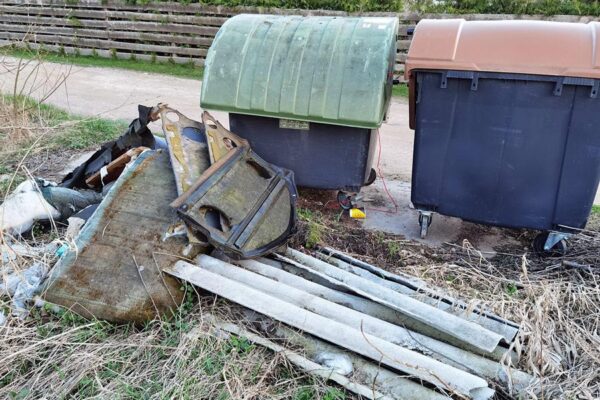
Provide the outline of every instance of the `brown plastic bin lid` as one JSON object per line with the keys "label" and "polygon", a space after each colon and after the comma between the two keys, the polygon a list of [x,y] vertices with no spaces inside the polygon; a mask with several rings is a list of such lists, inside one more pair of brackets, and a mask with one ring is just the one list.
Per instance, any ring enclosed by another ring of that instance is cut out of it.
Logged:
{"label": "brown plastic bin lid", "polygon": [[405,78],[410,79],[412,69],[481,71],[592,78],[600,78],[600,22],[591,22],[586,24],[543,21],[514,20],[508,21],[466,21],[462,19],[432,20],[424,19],[419,22],[415,30],[406,62]]}

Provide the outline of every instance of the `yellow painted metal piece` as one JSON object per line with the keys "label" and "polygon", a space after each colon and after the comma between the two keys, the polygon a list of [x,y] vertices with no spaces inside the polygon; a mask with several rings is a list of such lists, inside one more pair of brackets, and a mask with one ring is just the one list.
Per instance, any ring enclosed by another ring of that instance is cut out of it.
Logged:
{"label": "yellow painted metal piece", "polygon": [[[200,122],[191,120],[176,110],[171,108],[164,104],[159,104],[158,108],[163,127],[165,138],[168,144],[171,160],[172,167],[174,172],[179,196],[185,193],[200,176],[210,165],[206,140],[204,137],[204,127]],[[187,136],[183,131],[187,131]]]}
{"label": "yellow painted metal piece", "polygon": [[211,165],[213,164],[226,155],[231,149],[238,147],[249,146],[247,141],[224,128],[211,114],[205,111],[202,116],[202,120],[204,124],[208,145]]}
{"label": "yellow painted metal piece", "polygon": [[354,219],[365,219],[366,217],[366,213],[362,210],[357,208],[353,208],[351,209],[350,210],[350,217]]}

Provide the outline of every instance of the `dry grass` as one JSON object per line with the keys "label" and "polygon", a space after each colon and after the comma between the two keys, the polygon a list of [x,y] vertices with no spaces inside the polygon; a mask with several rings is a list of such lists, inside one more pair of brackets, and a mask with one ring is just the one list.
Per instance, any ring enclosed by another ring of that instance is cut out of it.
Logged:
{"label": "dry grass", "polygon": [[[0,308],[7,318],[0,326],[0,399],[72,398],[77,399],[95,398],[100,399],[288,399],[309,400],[321,398],[331,400],[352,398],[320,381],[298,372],[282,357],[242,339],[216,331],[208,321],[207,313],[238,322],[244,318],[237,308],[224,301],[218,301],[210,294],[201,295],[190,286],[185,286],[185,302],[175,315],[169,318],[153,320],[142,326],[112,324],[97,320],[87,320],[68,310],[44,302],[38,298],[28,317],[24,319],[11,314],[10,296],[0,297]],[[2,272],[22,271],[35,261],[42,261],[51,266],[56,260],[51,251],[33,253],[52,241],[64,243],[64,227],[58,224],[44,230],[35,229],[31,237],[20,239],[19,245],[26,247],[32,254],[20,257],[2,266]],[[3,245],[10,238],[0,236]]]}
{"label": "dry grass", "polygon": [[[447,244],[436,250],[398,236],[362,230],[355,222],[344,219],[337,223],[337,214],[307,201],[301,213],[304,217],[294,241],[294,246],[301,247],[318,235],[321,244],[343,250],[359,258],[392,271],[399,271],[419,277],[474,305],[482,305],[503,317],[521,324],[521,331],[515,346],[520,356],[519,367],[541,378],[539,390],[530,390],[526,397],[541,399],[600,399],[600,288],[599,284],[600,264],[600,216],[593,215],[586,232],[571,239],[569,254],[562,258],[541,258],[526,249],[535,233],[505,230],[503,234],[511,237],[519,244],[503,248],[500,254],[488,259],[467,241],[455,244]],[[504,392],[504,388],[497,386],[498,392]]]}
{"label": "dry grass", "polygon": [[[153,399],[176,398],[205,399],[349,399],[354,397],[296,370],[281,357],[241,339],[214,331],[206,317],[207,313],[216,314],[239,322],[240,316],[225,300],[215,303],[212,295],[199,295],[187,286],[186,302],[175,317],[163,321],[155,320],[142,327],[84,320],[71,312],[46,305],[35,309],[26,321],[11,318],[0,330],[0,398],[102,398]],[[520,367],[541,377],[541,391],[530,392],[527,397],[542,399],[598,398],[600,391],[597,367],[600,363],[600,339],[598,335],[600,292],[594,271],[599,261],[600,235],[593,230],[571,241],[571,256],[565,259],[543,259],[511,249],[489,260],[467,242],[438,249],[431,249],[395,236],[369,232],[314,211],[303,210],[304,219],[308,214],[319,229],[321,243],[343,249],[369,262],[417,276],[445,289],[457,297],[473,301],[521,324],[522,328],[516,349],[520,354]],[[294,244],[299,247],[306,238],[308,223],[303,221]],[[517,238],[527,241],[529,235]],[[496,387],[502,395],[503,387]]]}
{"label": "dry grass", "polygon": [[[70,311],[44,302],[38,298],[25,320],[12,313],[10,296],[0,297],[0,308],[7,320],[0,324],[0,399],[72,398],[77,399],[95,398],[100,399],[257,399],[338,400],[354,398],[320,380],[299,372],[282,357],[237,337],[215,331],[207,319],[207,313],[238,322],[245,318],[238,308],[224,301],[218,301],[210,294],[201,295],[189,286],[185,286],[185,302],[173,317],[148,322],[145,326],[118,325],[96,320],[87,320]],[[43,229],[39,227],[33,231],[31,237],[20,238],[18,244],[27,248],[33,254],[16,258],[7,264],[0,264],[0,280],[6,272],[22,271],[36,261],[52,266],[56,260],[51,250],[34,253],[53,241],[62,244],[72,244],[64,239],[65,227],[57,223]],[[17,243],[16,239],[0,235],[0,244]]]}
{"label": "dry grass", "polygon": [[[413,265],[403,270],[421,276],[438,285],[445,287],[457,296],[474,299],[504,317],[517,322],[521,325],[521,332],[515,346],[521,357],[519,366],[541,378],[541,391],[536,395],[540,398],[579,398],[596,399],[600,394],[600,381],[597,368],[600,362],[600,339],[598,332],[600,309],[600,289],[595,273],[566,268],[561,261],[550,262],[526,255],[516,256],[504,256],[505,260],[487,260],[466,242],[461,250],[456,253],[456,262]],[[600,246],[600,238],[593,244],[585,243],[595,249],[597,257]],[[575,239],[573,244],[577,247],[583,239]],[[581,263],[580,257],[576,257],[577,263]]]}
{"label": "dry grass", "polygon": [[52,311],[51,306],[37,310],[27,323],[10,322],[8,326],[2,329],[0,375],[0,398],[44,398],[161,399],[181,398],[188,399],[249,399],[254,398],[277,399],[317,399],[328,395],[331,400],[334,392],[320,382],[310,380],[290,367],[284,359],[241,339],[216,333],[203,317],[208,311],[217,312],[224,305],[205,302],[201,305],[195,301],[191,296],[178,315],[169,321],[152,321],[146,327],[138,328],[130,325],[116,326],[101,321],[86,321],[67,311]]}
{"label": "dry grass", "polygon": [[5,76],[10,76],[12,80],[11,92],[2,97],[0,101],[0,116],[5,123],[0,130],[0,140],[3,150],[13,150],[24,142],[45,134],[48,128],[48,124],[44,124],[36,104],[26,100],[35,95],[39,104],[43,104],[48,98],[63,86],[70,74],[71,68],[49,67],[39,59],[24,60],[20,59],[14,61],[4,58],[0,62],[0,69]]}

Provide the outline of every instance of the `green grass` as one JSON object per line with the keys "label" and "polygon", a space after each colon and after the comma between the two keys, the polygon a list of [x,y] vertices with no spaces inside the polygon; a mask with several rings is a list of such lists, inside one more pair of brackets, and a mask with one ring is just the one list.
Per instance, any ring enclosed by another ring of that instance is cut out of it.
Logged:
{"label": "green grass", "polygon": [[600,205],[594,205],[592,208],[592,214],[596,215],[600,215]]}
{"label": "green grass", "polygon": [[[6,175],[12,175],[19,162],[27,153],[32,154],[41,151],[50,151],[59,152],[66,149],[84,149],[92,147],[116,138],[124,132],[128,125],[128,121],[88,118],[71,114],[57,107],[39,102],[31,98],[22,96],[17,98],[6,95],[0,95],[0,106],[11,111],[15,104],[20,113],[27,114],[27,120],[33,134],[31,138],[10,147],[4,145],[11,141],[11,128],[0,127],[0,175],[4,176],[0,183],[0,197],[4,196],[9,188],[13,189],[26,178],[23,171],[18,171],[12,184]],[[50,132],[40,139],[40,135],[44,132],[46,127],[50,127]]]}
{"label": "green grass", "polygon": [[510,284],[509,282],[505,289],[507,294],[510,296],[513,296],[517,294],[518,292],[518,288],[515,284],[511,282]]}
{"label": "green grass", "polygon": [[299,219],[307,223],[307,234],[305,246],[308,248],[313,248],[317,246],[322,240],[323,231],[324,227],[321,223],[321,214],[318,212],[314,212],[306,208],[299,208],[297,209]]}
{"label": "green grass", "polygon": [[203,75],[203,68],[196,66],[191,63],[187,64],[162,63],[133,59],[127,60],[112,58],[104,58],[96,56],[67,55],[63,54],[16,49],[6,49],[2,54],[15,57],[31,59],[32,58],[40,58],[46,61],[67,64],[83,66],[113,68],[117,68],[142,72],[161,74],[185,78],[201,80]]}
{"label": "green grass", "polygon": [[408,86],[405,84],[400,84],[398,85],[394,85],[392,91],[392,96],[397,97],[402,97],[407,98],[408,96]]}
{"label": "green grass", "polygon": [[52,144],[61,148],[78,149],[82,149],[111,140],[115,138],[124,132],[128,124],[124,121],[118,121],[103,119],[84,119],[82,120],[77,120],[76,124],[71,128],[67,129],[63,134],[59,134],[52,140]]}
{"label": "green grass", "polygon": [[[3,101],[11,102],[17,102],[18,108],[28,113],[32,123],[36,125],[54,127],[56,131],[43,141],[44,145],[51,149],[82,149],[108,141],[117,137],[128,127],[128,121],[93,118],[88,118],[71,114],[55,106],[39,102],[34,99],[22,96],[17,98],[10,96],[3,96]],[[26,147],[31,143],[24,143],[22,147]]]}
{"label": "green grass", "polygon": [[9,189],[13,189],[18,185],[25,180],[25,176],[22,174],[17,174],[14,181],[11,186],[11,184],[10,179],[3,180],[0,184],[0,201],[3,201],[2,200],[9,190]]}
{"label": "green grass", "polygon": [[393,241],[389,241],[388,243],[387,241],[387,248],[389,257],[394,258],[398,257],[400,254],[401,249],[399,244],[397,242]]}
{"label": "green grass", "polygon": [[339,390],[334,388],[331,388],[325,391],[325,393],[321,395],[316,391],[314,387],[301,387],[295,394],[292,400],[345,400],[346,398],[345,394]]}

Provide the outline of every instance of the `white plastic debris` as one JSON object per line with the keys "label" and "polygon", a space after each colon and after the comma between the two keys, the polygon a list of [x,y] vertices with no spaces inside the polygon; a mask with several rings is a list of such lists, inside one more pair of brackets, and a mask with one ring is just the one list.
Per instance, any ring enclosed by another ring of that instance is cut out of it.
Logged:
{"label": "white plastic debris", "polygon": [[33,305],[37,308],[42,308],[46,305],[46,301],[39,296],[36,295],[33,299]]}
{"label": "white plastic debris", "polygon": [[346,355],[341,353],[323,352],[318,354],[317,354],[314,361],[319,364],[326,367],[331,369],[335,372],[341,375],[346,376],[350,375],[353,371],[353,367],[351,359]]}
{"label": "white plastic debris", "polygon": [[7,240],[4,244],[0,244],[0,250],[1,256],[0,261],[0,265],[3,266],[7,265],[21,257],[26,258],[36,258],[42,257],[46,254],[53,254],[61,245],[60,241],[56,240],[45,245],[34,247],[25,245],[21,243],[14,243]]}
{"label": "white plastic debris", "polygon": [[73,240],[76,238],[86,221],[84,219],[77,217],[70,217],[67,219],[68,225],[65,235],[66,240]]}
{"label": "white plastic debris", "polygon": [[19,317],[24,317],[28,314],[28,310],[26,306],[27,302],[32,299],[39,291],[43,282],[47,276],[48,270],[47,265],[41,262],[35,262],[31,267],[21,271],[16,271],[10,274],[6,274],[0,284],[0,295],[7,295],[11,297],[14,311],[12,312]]}
{"label": "white plastic debris", "polygon": [[54,304],[47,302],[42,298],[38,295],[35,295],[33,299],[33,306],[39,309],[41,309],[47,306],[49,310],[54,313],[58,313],[61,311],[61,307],[55,304]]}
{"label": "white plastic debris", "polygon": [[9,262],[13,261],[17,258],[17,254],[11,246],[5,244],[1,244],[3,245],[0,245],[0,265],[8,264]]}
{"label": "white plastic debris", "polygon": [[56,209],[45,200],[43,195],[39,192],[35,181],[31,180],[22,183],[12,192],[0,206],[0,226],[1,230],[11,235],[19,235],[30,230],[36,220],[49,219],[55,219],[60,217],[60,212]]}

